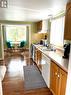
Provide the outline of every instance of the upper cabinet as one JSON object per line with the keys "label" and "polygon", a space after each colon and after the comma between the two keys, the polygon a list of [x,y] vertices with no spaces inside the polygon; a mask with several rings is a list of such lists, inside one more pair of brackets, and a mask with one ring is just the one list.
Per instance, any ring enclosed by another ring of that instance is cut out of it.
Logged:
{"label": "upper cabinet", "polygon": [[39,32],[43,33],[47,33],[48,27],[48,19],[43,20],[38,22],[36,22],[37,30]]}
{"label": "upper cabinet", "polygon": [[36,22],[37,30],[37,31],[41,31],[42,29],[42,21],[38,21],[40,22]]}
{"label": "upper cabinet", "polygon": [[65,22],[65,26],[64,35],[64,39],[67,40],[71,40],[71,2],[67,3],[66,9]]}

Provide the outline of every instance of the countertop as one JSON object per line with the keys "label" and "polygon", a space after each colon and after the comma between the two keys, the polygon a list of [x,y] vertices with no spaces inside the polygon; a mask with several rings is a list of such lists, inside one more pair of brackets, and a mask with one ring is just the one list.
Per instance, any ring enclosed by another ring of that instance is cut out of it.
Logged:
{"label": "countertop", "polygon": [[47,56],[53,61],[61,68],[66,72],[68,72],[68,66],[69,60],[67,59],[65,59],[62,57],[63,55],[57,52],[59,51],[55,50],[57,51],[52,51],[48,49],[49,50],[46,49],[47,47],[37,44],[39,45],[36,45],[34,43],[34,46]]}

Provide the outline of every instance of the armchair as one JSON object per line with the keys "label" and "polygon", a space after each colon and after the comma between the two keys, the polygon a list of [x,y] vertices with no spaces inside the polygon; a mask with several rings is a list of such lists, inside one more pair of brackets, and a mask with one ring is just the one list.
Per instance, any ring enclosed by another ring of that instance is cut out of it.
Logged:
{"label": "armchair", "polygon": [[25,41],[21,41],[19,48],[20,47],[21,48],[25,46]]}
{"label": "armchair", "polygon": [[10,42],[6,42],[7,48],[14,48],[14,46],[12,46]]}
{"label": "armchair", "polygon": [[10,42],[6,42],[8,52],[14,52],[12,50],[14,49],[14,45],[13,47]]}
{"label": "armchair", "polygon": [[20,50],[23,50],[26,43],[25,41],[21,41],[19,46]]}
{"label": "armchair", "polygon": [[26,42],[25,41],[21,41],[20,44],[19,48],[23,48],[24,47]]}
{"label": "armchair", "polygon": [[10,42],[6,42],[7,46],[7,48],[12,48],[11,43]]}

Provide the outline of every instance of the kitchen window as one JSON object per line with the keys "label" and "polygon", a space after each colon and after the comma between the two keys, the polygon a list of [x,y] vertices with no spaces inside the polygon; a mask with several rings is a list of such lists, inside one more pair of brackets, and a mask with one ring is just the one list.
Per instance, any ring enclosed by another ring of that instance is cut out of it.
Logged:
{"label": "kitchen window", "polygon": [[64,25],[65,17],[64,16],[56,19],[53,19],[51,22],[51,28],[50,39],[50,43],[56,46],[63,47],[64,33]]}

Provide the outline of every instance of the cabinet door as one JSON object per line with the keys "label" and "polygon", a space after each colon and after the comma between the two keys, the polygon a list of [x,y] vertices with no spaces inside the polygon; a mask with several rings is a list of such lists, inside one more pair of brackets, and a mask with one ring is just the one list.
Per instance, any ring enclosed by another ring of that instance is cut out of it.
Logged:
{"label": "cabinet door", "polygon": [[51,68],[50,81],[50,88],[53,93],[53,95],[57,95],[58,89],[58,76],[57,78],[58,70],[58,66],[53,62],[51,62]]}
{"label": "cabinet door", "polygon": [[34,53],[35,57],[34,55],[34,60],[40,71],[42,70],[41,60],[42,58],[42,52],[36,48],[35,51],[35,55]]}
{"label": "cabinet door", "polygon": [[57,64],[52,62],[51,64],[51,68],[50,81],[50,88],[53,93],[53,95],[65,95],[66,88],[67,74],[66,72],[62,70],[59,66],[55,65]]}
{"label": "cabinet door", "polygon": [[60,69],[60,73],[59,82],[59,88],[58,95],[65,95],[66,87],[67,75],[67,73]]}
{"label": "cabinet door", "polygon": [[37,64],[40,71],[42,70],[41,59],[42,61],[42,53],[39,49],[37,52]]}
{"label": "cabinet door", "polygon": [[37,65],[37,49],[35,47],[34,59],[34,60]]}
{"label": "cabinet door", "polygon": [[66,9],[65,22],[65,26],[64,35],[64,39],[67,40],[71,40],[71,3],[68,3]]}
{"label": "cabinet door", "polygon": [[43,30],[42,29],[42,21],[40,21],[36,23],[37,25],[37,31]]}

